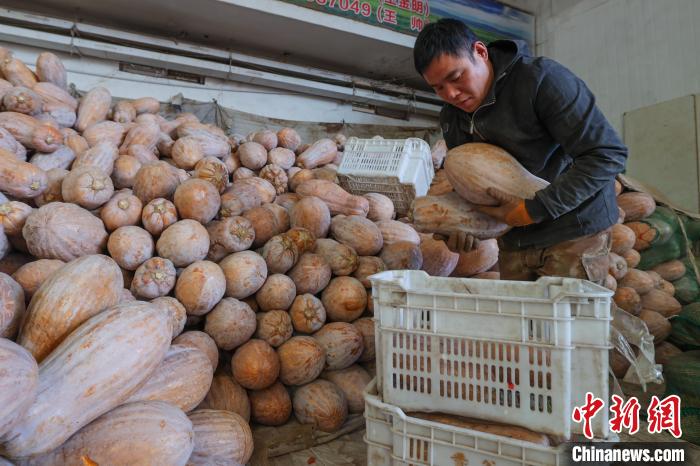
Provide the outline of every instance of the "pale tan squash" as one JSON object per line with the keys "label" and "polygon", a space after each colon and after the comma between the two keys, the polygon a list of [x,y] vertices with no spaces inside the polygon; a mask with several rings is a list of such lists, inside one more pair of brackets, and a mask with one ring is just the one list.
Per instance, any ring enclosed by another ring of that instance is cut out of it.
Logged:
{"label": "pale tan squash", "polygon": [[81,99],[77,113],[78,117],[74,127],[79,131],[84,131],[90,126],[96,123],[106,120],[111,104],[111,94],[105,87],[96,87],[91,90]]}
{"label": "pale tan squash", "polygon": [[219,265],[210,261],[196,261],[185,268],[178,277],[175,287],[175,297],[185,306],[188,315],[202,316],[209,312],[223,298],[226,288],[226,280],[224,273]]}
{"label": "pale tan squash", "polygon": [[109,237],[107,247],[110,255],[122,268],[130,271],[134,271],[142,264],[153,256],[154,248],[154,243],[150,234],[142,228],[135,226],[126,226],[116,229]]}
{"label": "pale tan squash", "polygon": [[116,146],[108,142],[100,142],[76,156],[72,166],[72,170],[82,167],[90,166],[98,168],[107,176],[111,176],[114,170],[114,165],[116,160],[119,156]]}
{"label": "pale tan squash", "polygon": [[278,131],[277,134],[278,143],[279,147],[285,148],[293,152],[301,145],[301,138],[295,129],[286,127]]}
{"label": "pale tan squash", "polygon": [[628,269],[632,269],[636,267],[639,263],[641,259],[640,253],[634,249],[631,249],[621,255],[627,263]]}
{"label": "pale tan squash", "polygon": [[209,390],[213,376],[213,370],[205,353],[196,348],[176,345],[171,345],[163,360],[141,387],[126,400],[126,403],[140,401],[163,401],[177,407],[183,411],[188,412],[195,408],[205,397]]}
{"label": "pale tan squash", "polygon": [[321,255],[329,265],[334,275],[339,276],[351,275],[356,269],[358,265],[358,255],[352,247],[327,238],[321,238],[316,241],[314,253]]}
{"label": "pale tan squash", "polygon": [[109,201],[104,205],[100,211],[100,216],[104,224],[108,231],[112,232],[120,227],[137,225],[140,221],[143,207],[141,201],[128,190],[124,190],[115,193]]}
{"label": "pale tan squash", "polygon": [[24,162],[16,158],[15,154],[0,148],[0,190],[18,199],[28,199],[36,197],[40,195],[47,189],[48,183],[48,179],[46,173],[41,169],[30,163]]}
{"label": "pale tan squash", "polygon": [[338,430],[346,420],[348,412],[347,401],[342,391],[334,384],[325,380],[318,380],[299,388],[294,392],[293,401],[294,415],[301,424],[312,424],[320,430],[326,432],[333,432]]}
{"label": "pale tan squash", "polygon": [[226,296],[241,299],[251,296],[261,288],[267,277],[267,266],[264,259],[258,254],[252,251],[242,251],[230,255],[223,259],[219,264],[223,270],[226,280]]}
{"label": "pale tan squash", "polygon": [[353,277],[358,278],[365,288],[371,288],[371,283],[368,278],[369,276],[386,270],[386,266],[382,260],[378,257],[368,256],[358,257],[358,267],[353,273]]}
{"label": "pale tan squash", "polygon": [[296,287],[292,279],[285,275],[276,273],[269,276],[261,288],[257,292],[255,296],[257,302],[261,311],[281,310],[285,311],[290,308],[296,296]]}
{"label": "pale tan squash", "polygon": [[343,276],[334,278],[324,290],[322,296],[322,300],[328,319],[332,321],[351,322],[358,318],[364,313],[367,302],[367,293],[364,287],[360,281],[352,277]]}
{"label": "pale tan squash", "polygon": [[280,380],[285,384],[290,386],[307,384],[318,378],[325,364],[325,350],[314,338],[306,336],[294,336],[278,348],[277,352],[280,360]]}
{"label": "pale tan squash", "polygon": [[0,222],[3,226],[5,234],[12,236],[21,235],[23,227],[27,218],[34,210],[30,205],[17,201],[10,201],[0,204]]}
{"label": "pale tan squash", "polygon": [[205,228],[198,221],[188,219],[181,220],[171,225],[163,231],[156,243],[157,255],[164,258],[170,259],[176,267],[185,267],[197,261],[202,260],[206,257],[209,249],[209,237]]}
{"label": "pale tan squash", "polygon": [[658,344],[664,341],[671,333],[672,327],[670,322],[662,315],[658,312],[646,309],[642,309],[639,314],[639,318],[646,324],[650,334],[654,337],[654,344]]}
{"label": "pale tan squash", "polygon": [[675,298],[660,290],[656,289],[652,289],[641,297],[641,306],[645,309],[655,311],[666,318],[668,318],[679,314],[682,308],[681,304]]}
{"label": "pale tan squash", "polygon": [[194,433],[191,422],[181,410],[168,403],[160,401],[144,401],[125,404],[101,416],[80,430],[59,448],[50,453],[33,458],[25,464],[36,466],[48,466],[58,464],[92,465],[99,464],[163,464],[185,466],[194,446]]}
{"label": "pale tan squash", "polygon": [[70,171],[63,180],[62,185],[62,196],[65,202],[75,203],[89,210],[98,208],[104,204],[111,198],[114,193],[114,187],[112,181],[107,174],[97,167],[91,166],[83,166]]}
{"label": "pale tan squash", "polygon": [[508,231],[509,227],[478,211],[468,202],[455,193],[451,192],[440,196],[428,196],[416,198],[409,213],[409,218],[418,231],[428,233],[436,233],[448,236],[456,232],[461,232],[485,239],[498,237]]}
{"label": "pale tan squash", "polygon": [[289,214],[290,218],[290,225],[293,227],[300,227],[305,228],[313,233],[316,238],[322,238],[326,237],[329,231],[331,223],[331,218],[330,211],[325,202],[318,198],[313,196],[309,196],[301,199],[292,207]]}
{"label": "pale tan squash", "polygon": [[416,245],[420,245],[420,236],[412,226],[402,222],[393,220],[384,220],[376,222],[376,224],[380,231],[383,239],[383,246],[387,246],[400,241],[407,241]]}
{"label": "pale tan squash", "polygon": [[129,155],[120,155],[114,162],[114,167],[111,176],[116,189],[129,188],[133,187],[136,175],[140,169],[142,165],[140,161],[134,157]]}
{"label": "pale tan squash", "polygon": [[176,170],[166,162],[160,161],[143,165],[135,175],[133,187],[134,193],[144,204],[156,198],[171,198],[180,182],[180,179]]}
{"label": "pale tan squash", "polygon": [[268,272],[281,274],[285,273],[295,265],[300,255],[299,249],[296,243],[286,233],[274,236],[266,242],[262,250],[261,254],[267,264]]}
{"label": "pale tan squash", "polygon": [[232,357],[231,364],[232,373],[235,380],[242,386],[250,390],[258,390],[266,388],[272,385],[278,377],[280,368],[279,359],[274,349],[268,344],[262,340],[256,339],[252,339],[237,349]]}
{"label": "pale tan squash", "polygon": [[374,193],[368,193],[363,195],[369,202],[369,208],[367,216],[368,219],[375,222],[382,220],[392,220],[395,215],[394,205],[391,199],[382,194]]}
{"label": "pale tan squash", "polygon": [[204,332],[194,330],[185,332],[176,337],[171,344],[196,348],[197,348],[206,354],[214,371],[216,371],[218,365],[219,357],[218,349],[215,342],[209,335]]}
{"label": "pale tan squash", "polygon": [[658,273],[665,280],[670,281],[674,281],[679,279],[684,276],[686,272],[686,268],[682,261],[678,260],[672,260],[674,261],[669,261],[656,266],[652,270]]}
{"label": "pale tan squash", "polygon": [[[11,457],[22,457],[46,453],[58,447],[80,429],[101,415],[117,407],[141,385],[162,360],[170,343],[171,330],[166,313],[155,305],[139,302],[132,302],[109,309],[88,320],[59,345],[40,365],[37,398],[19,424],[8,432],[4,448],[6,454]],[[96,372],[95,367],[103,368]]]}
{"label": "pale tan squash", "polygon": [[304,294],[308,293],[314,295],[324,289],[330,281],[332,273],[331,267],[327,260],[320,254],[308,253],[304,253],[300,258],[296,265],[289,271],[288,275],[294,282],[297,290],[297,294]]}
{"label": "pale tan squash", "polygon": [[278,310],[274,310],[266,312],[261,312],[257,313],[257,325],[255,338],[262,340],[275,348],[281,345],[291,337],[293,333],[293,328],[290,315],[286,311]]}
{"label": "pale tan squash", "polygon": [[312,144],[312,145],[299,155],[296,161],[296,164],[303,169],[311,169],[331,163],[335,159],[337,152],[337,146],[335,142],[329,139],[320,139]]}
{"label": "pale tan squash", "polygon": [[296,159],[294,152],[288,148],[284,147],[278,147],[273,149],[268,152],[268,163],[276,165],[280,167],[284,170],[288,170],[294,166]]}
{"label": "pale tan squash", "polygon": [[364,369],[358,365],[353,365],[345,369],[334,371],[325,371],[321,374],[321,378],[329,381],[336,385],[343,393],[347,401],[349,413],[363,413],[365,408],[364,391],[366,387],[372,379],[369,373]]}
{"label": "pale tan squash", "polygon": [[242,215],[251,222],[255,231],[255,238],[253,242],[253,247],[256,248],[262,247],[266,242],[274,236],[283,233],[289,229],[290,223],[289,216],[286,210],[282,207],[273,203],[268,203],[249,210]]}
{"label": "pale tan squash", "polygon": [[617,198],[618,206],[625,211],[625,222],[632,222],[640,220],[652,214],[656,208],[656,204],[652,196],[646,193],[636,192],[628,192],[620,194]]}
{"label": "pale tan squash", "polygon": [[274,164],[269,164],[262,168],[259,174],[260,178],[267,180],[274,186],[278,195],[285,193],[288,189],[288,176],[284,169]]}
{"label": "pale tan squash", "polygon": [[355,250],[358,255],[363,256],[374,256],[382,249],[383,243],[383,237],[382,232],[378,226],[373,222],[364,217],[355,215],[351,216],[337,215],[332,219],[331,226],[331,232],[334,238],[341,243],[349,246]]}
{"label": "pale tan squash", "polygon": [[[475,248],[469,251],[457,251],[460,256],[458,263],[451,276],[458,277],[468,277],[490,270],[498,261],[498,245],[496,239],[490,239],[479,241]],[[448,247],[452,245],[448,240]]]}
{"label": "pale tan squash", "polygon": [[51,83],[62,89],[67,89],[67,74],[64,66],[60,59],[54,54],[50,52],[43,52],[38,55],[36,63],[36,74],[39,80],[46,83]]}
{"label": "pale tan squash", "polygon": [[326,311],[321,300],[311,294],[302,294],[295,298],[289,311],[293,326],[295,331],[310,334],[320,329],[325,324],[326,318]]}
{"label": "pale tan squash", "polygon": [[363,317],[356,320],[352,323],[362,336],[363,340],[363,351],[358,361],[363,362],[374,360],[375,356],[375,329],[374,322],[371,317]]}
{"label": "pale tan squash", "polygon": [[118,266],[111,258],[101,255],[90,255],[71,261],[46,280],[35,293],[30,303],[17,342],[31,352],[34,357],[40,362],[75,329],[91,317],[118,303],[123,284],[122,274]]}
{"label": "pale tan squash", "polygon": [[363,338],[359,331],[350,323],[342,322],[333,322],[325,325],[318,331],[312,335],[317,341],[326,351],[326,369],[333,370],[343,369],[350,366],[358,360],[362,353],[363,349]]}
{"label": "pale tan squash", "polygon": [[247,142],[238,147],[238,156],[240,161],[243,166],[251,170],[259,170],[267,164],[268,152],[263,145],[256,142]]}
{"label": "pale tan squash", "polygon": [[422,253],[419,245],[411,241],[394,241],[384,246],[381,252],[380,257],[385,264],[388,270],[420,270],[422,266],[423,260]]}
{"label": "pale tan squash", "polygon": [[102,142],[108,142],[115,146],[119,147],[122,143],[127,132],[130,126],[111,121],[101,121],[90,126],[82,132],[82,136],[91,148],[92,147]]}
{"label": "pale tan squash", "polygon": [[13,428],[21,420],[34,401],[36,396],[38,380],[38,366],[31,354],[22,347],[5,338],[0,338],[0,369],[3,375],[0,379],[0,437]]}
{"label": "pale tan squash", "polygon": [[209,466],[213,464],[238,464],[242,465],[247,464],[253,452],[253,437],[248,423],[238,415],[232,412],[216,410],[202,409],[190,413],[189,417],[193,425],[195,441],[195,446],[187,464],[191,466]]}
{"label": "pale tan squash", "polygon": [[158,236],[166,229],[178,221],[177,211],[175,205],[169,200],[161,198],[156,198],[147,203],[142,211],[141,220],[143,225],[146,230],[154,236]]}
{"label": "pale tan squash", "polygon": [[619,286],[633,288],[640,296],[646,294],[654,288],[654,280],[646,272],[635,269],[629,269],[627,273],[619,282]]}
{"label": "pale tan squash", "polygon": [[619,285],[613,297],[614,303],[620,308],[633,315],[638,315],[642,308],[641,298],[637,292],[633,288],[619,287]]}
{"label": "pale tan squash", "polygon": [[421,269],[433,276],[440,276],[445,277],[450,276],[456,267],[460,258],[460,254],[450,251],[445,242],[440,240],[436,240],[432,238],[426,238],[421,241],[420,246],[423,261]]}
{"label": "pale tan squash", "polygon": [[248,423],[251,415],[251,407],[247,391],[236,382],[228,372],[220,371],[214,375],[210,389],[204,400],[199,407],[201,409],[211,409],[229,411],[238,414]]}
{"label": "pale tan squash", "polygon": [[345,215],[355,215],[366,216],[369,210],[369,202],[365,197],[351,195],[338,185],[332,182],[324,180],[307,180],[300,184],[294,191],[303,196],[313,196],[317,197],[326,203],[332,215],[342,214]]}
{"label": "pale tan squash", "polygon": [[175,298],[168,296],[162,296],[151,300],[151,303],[165,309],[168,315],[172,331],[172,338],[175,338],[181,334],[186,324],[187,316],[184,306]]}
{"label": "pale tan squash", "polygon": [[[55,272],[65,265],[64,261],[47,259],[40,259],[21,266],[11,277],[23,288],[25,301],[29,302],[41,285]],[[6,296],[4,302],[7,306],[11,302]],[[0,330],[0,336],[4,333]],[[4,326],[1,324],[0,329]]]}
{"label": "pale tan squash", "polygon": [[253,390],[249,392],[249,396],[251,408],[251,417],[256,423],[269,426],[277,426],[285,424],[291,415],[292,411],[292,404],[291,399],[287,390],[281,383],[277,382],[271,386],[262,390]]}
{"label": "pale tan squash", "polygon": [[549,183],[531,174],[523,167],[506,151],[496,146],[483,143],[469,143],[454,148],[448,151],[444,164],[445,172],[450,183],[461,197],[475,204],[486,205],[498,205],[497,201],[486,192],[490,186],[520,198],[533,199],[536,192],[547,187]]}
{"label": "pale tan squash", "polygon": [[23,86],[31,88],[37,83],[37,77],[22,61],[10,55],[3,57],[0,61],[0,74],[4,75],[5,78],[15,86]]}
{"label": "pale tan squash", "polygon": [[635,232],[625,225],[621,224],[616,224],[612,226],[612,242],[611,251],[621,256],[634,247],[636,239]]}
{"label": "pale tan squash", "polygon": [[232,298],[224,298],[217,304],[211,312],[206,315],[206,322],[203,330],[212,337],[218,347],[224,350],[229,351],[234,349],[244,344],[252,337],[255,332],[257,325],[255,312],[245,302]]}
{"label": "pale tan squash", "polygon": [[194,178],[186,181],[180,184],[175,191],[174,196],[174,203],[181,218],[196,220],[202,224],[206,224],[213,220],[220,208],[221,200],[218,191],[214,185],[202,179]]}
{"label": "pale tan squash", "polygon": [[228,255],[232,253],[243,251],[251,247],[255,237],[255,231],[252,224],[248,219],[238,216],[234,216],[211,222],[206,226],[210,239],[210,247],[207,258],[214,261],[219,261]]}

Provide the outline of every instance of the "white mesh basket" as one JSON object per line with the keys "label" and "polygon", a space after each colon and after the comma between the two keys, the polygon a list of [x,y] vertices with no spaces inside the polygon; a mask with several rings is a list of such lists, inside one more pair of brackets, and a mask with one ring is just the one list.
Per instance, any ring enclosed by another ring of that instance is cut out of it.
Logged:
{"label": "white mesh basket", "polygon": [[341,164],[337,173],[340,185],[346,190],[356,195],[371,193],[384,194],[392,200],[397,214],[404,215],[409,211],[412,201],[417,197],[426,195],[434,176],[434,172],[429,145],[420,138],[397,139],[360,139],[353,137],[346,142]]}

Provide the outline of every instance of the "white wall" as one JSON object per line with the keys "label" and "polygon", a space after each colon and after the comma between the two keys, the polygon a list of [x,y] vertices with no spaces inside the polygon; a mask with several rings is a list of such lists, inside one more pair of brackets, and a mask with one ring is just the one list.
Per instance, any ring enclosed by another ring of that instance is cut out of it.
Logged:
{"label": "white wall", "polygon": [[597,96],[599,106],[614,126],[621,132],[623,113],[628,111],[689,94],[700,93],[700,0],[540,0],[537,6],[537,54],[553,58],[568,67],[585,81]]}
{"label": "white wall", "polygon": [[[401,127],[437,127],[437,119],[428,116],[412,115],[408,121],[354,111],[351,104],[332,99],[316,97],[308,94],[296,94],[277,89],[207,77],[206,86],[179,81],[148,77],[119,71],[118,62],[54,51],[62,60],[68,72],[68,80],[80,90],[88,90],[97,86],[105,86],[116,98],[134,98],[146,96],[154,97],[163,102],[180,93],[186,98],[203,102],[217,101],[221,106],[252,114],[274,119],[311,122],[371,124]],[[0,45],[13,51],[14,55],[33,69],[36,58],[42,50],[38,48],[0,41]]]}

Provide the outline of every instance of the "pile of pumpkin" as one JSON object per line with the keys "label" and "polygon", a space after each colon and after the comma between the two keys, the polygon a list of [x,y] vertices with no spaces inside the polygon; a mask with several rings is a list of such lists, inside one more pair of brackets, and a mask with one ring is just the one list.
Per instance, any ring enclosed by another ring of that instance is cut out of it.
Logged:
{"label": "pile of pumpkin", "polygon": [[497,261],[497,248],[484,248],[487,258],[464,245],[464,235],[444,236],[444,241],[416,231],[407,218],[396,219],[392,201],[382,194],[350,195],[336,183],[344,140],[342,135],[305,145],[293,128],[231,136],[187,113],[168,121],[159,114],[159,104],[153,97],[113,102],[109,90],[99,86],[77,99],[68,92],[65,67],[53,53],[41,53],[33,71],[4,48],[0,51],[0,375],[0,454],[20,464],[78,464],[92,460],[100,464],[246,464],[253,450],[250,422],[274,426],[286,423],[292,417],[328,432],[340,429],[349,413],[363,412],[362,392],[374,372],[374,333],[369,275],[391,269],[422,269],[436,275],[473,275],[490,269]]}
{"label": "pile of pumpkin", "polygon": [[[620,183],[616,182],[620,215],[618,223],[612,227],[612,245],[610,257],[610,268],[606,286],[615,291],[614,300],[618,307],[643,320],[654,339],[656,362],[663,365],[683,351],[667,340],[672,332],[672,320],[682,311],[682,306],[697,300],[698,286],[691,255],[686,254],[687,234],[696,229],[692,220],[678,214],[670,208],[657,204],[652,196],[643,192],[625,191]],[[611,354],[611,365],[616,376],[623,377],[631,364],[615,349]]]}

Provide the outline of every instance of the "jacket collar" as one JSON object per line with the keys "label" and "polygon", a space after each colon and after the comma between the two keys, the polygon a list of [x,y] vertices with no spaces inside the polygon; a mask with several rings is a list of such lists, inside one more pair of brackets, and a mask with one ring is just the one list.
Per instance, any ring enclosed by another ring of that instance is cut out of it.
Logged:
{"label": "jacket collar", "polygon": [[518,40],[498,40],[488,44],[489,56],[493,67],[494,79],[482,105],[495,101],[497,87],[502,79],[507,75],[518,60],[523,56],[528,54],[528,48],[526,42]]}

